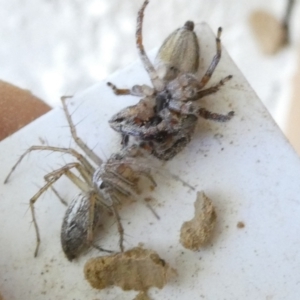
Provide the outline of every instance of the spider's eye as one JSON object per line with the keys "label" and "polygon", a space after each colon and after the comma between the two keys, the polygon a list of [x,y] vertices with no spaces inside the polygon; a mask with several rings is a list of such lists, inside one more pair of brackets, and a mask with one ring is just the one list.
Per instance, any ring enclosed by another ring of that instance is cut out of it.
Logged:
{"label": "spider's eye", "polygon": [[116,122],[123,122],[125,118],[121,117],[119,118],[117,118],[112,121]]}
{"label": "spider's eye", "polygon": [[106,183],[102,181],[99,186],[99,188],[100,190],[105,188],[106,187],[108,186],[105,184]]}

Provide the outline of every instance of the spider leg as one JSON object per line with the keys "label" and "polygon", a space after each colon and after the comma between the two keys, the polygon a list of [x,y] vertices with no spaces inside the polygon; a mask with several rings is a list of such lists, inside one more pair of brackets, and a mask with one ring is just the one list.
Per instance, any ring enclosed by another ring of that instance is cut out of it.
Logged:
{"label": "spider leg", "polygon": [[116,178],[110,177],[104,179],[105,183],[109,184],[113,189],[117,191],[123,195],[127,197],[131,196],[134,189],[135,188],[133,182],[131,186],[127,183],[126,183],[122,180]]}
{"label": "spider leg", "polygon": [[153,185],[155,188],[157,185],[157,183],[156,182],[150,173],[150,169],[149,168],[145,168],[140,166],[134,171],[138,174],[148,179]]}
{"label": "spider leg", "polygon": [[114,94],[119,95],[132,95],[131,92],[131,90],[129,89],[123,89],[117,88],[117,86],[110,82],[107,82],[107,86],[108,86],[113,90]]}
{"label": "spider leg", "polygon": [[68,96],[64,97],[61,97],[61,99],[63,106],[64,111],[70,128],[71,134],[75,142],[86,154],[91,160],[95,162],[98,166],[102,164],[102,160],[95,154],[93,150],[88,147],[77,134],[76,129],[72,120],[71,117],[70,113],[68,111],[67,106],[65,102],[67,98],[71,98]]}
{"label": "spider leg", "polygon": [[37,256],[41,240],[38,226],[35,215],[35,211],[34,206],[35,203],[42,194],[43,193],[62,176],[62,174],[58,174],[57,176],[52,178],[52,180],[48,181],[30,200],[30,206],[32,217],[33,222],[36,234],[36,248],[34,253],[34,257],[36,257]]}
{"label": "spider leg", "polygon": [[[137,164],[135,159],[133,158],[135,157],[129,157],[126,159],[126,163],[129,164],[130,164],[130,168],[132,169],[134,173],[144,177],[148,179],[156,188],[157,184],[154,179],[150,172],[150,168],[144,166],[140,164]],[[122,175],[122,178],[120,179],[125,179]]]}
{"label": "spider leg", "polygon": [[111,250],[105,249],[93,243],[91,246],[98,250],[102,252],[113,253],[114,253],[116,252]]}
{"label": "spider leg", "polygon": [[226,122],[230,120],[234,115],[234,111],[231,111],[226,115],[221,114],[213,113],[203,108],[200,108],[198,112],[199,116],[203,117],[202,118],[216,121],[221,122]]}
{"label": "spider leg", "polygon": [[51,189],[57,197],[61,202],[63,205],[68,206],[68,204],[64,199],[53,186],[50,187]]}
{"label": "spider leg", "polygon": [[89,214],[88,224],[87,237],[87,244],[88,246],[92,245],[94,237],[93,226],[94,228],[95,205],[96,207],[97,196],[95,192],[91,191],[90,194],[89,199],[90,203]]}
{"label": "spider leg", "polygon": [[[59,169],[53,171],[44,176],[45,181],[51,181],[53,177],[57,176],[57,172],[62,172],[64,175],[68,177],[70,181],[71,181],[81,190],[86,193],[90,192],[90,187],[92,183],[91,179],[88,177],[88,173],[86,171],[80,163],[74,162],[75,163],[71,163],[67,164]],[[85,181],[84,181],[70,171],[71,168],[76,168]]]}
{"label": "spider leg", "polygon": [[208,88],[203,90],[199,90],[197,93],[197,100],[206,96],[210,94],[216,93],[219,89],[222,86],[228,81],[232,78],[232,75],[230,75],[220,80],[220,82],[214,86]]}
{"label": "spider leg", "polygon": [[48,146],[32,146],[24,152],[12,168],[5,180],[4,183],[5,184],[8,182],[10,177],[17,167],[20,164],[24,157],[32,151],[40,150],[43,151],[48,151],[59,152],[69,154],[75,157],[78,161],[82,163],[82,165],[91,173],[95,172],[94,171],[94,167],[90,164],[86,158],[75,150],[71,148],[64,148]]}
{"label": "spider leg", "polygon": [[[124,252],[124,244],[123,246],[124,238],[124,229],[121,222],[120,216],[117,209],[116,204],[116,203],[120,203],[120,201],[117,196],[112,193],[110,189],[106,190],[104,190],[102,194],[101,192],[101,198],[104,196],[106,199],[107,203],[110,205],[104,204],[108,209],[112,211],[116,220],[119,234],[119,244],[121,252]],[[99,199],[101,203],[103,203],[102,199],[97,198]],[[98,195],[100,196],[100,192]]]}
{"label": "spider leg", "polygon": [[117,222],[117,226],[120,238],[119,239],[119,245],[122,253],[123,251],[124,253],[124,244],[123,246],[124,238],[124,229],[121,222],[120,216],[116,207],[115,203],[113,202],[111,207]]}
{"label": "spider leg", "polygon": [[53,184],[64,174],[69,177],[67,172],[72,173],[68,170],[75,167],[76,167],[77,164],[72,163],[67,165],[48,174],[50,176],[45,176],[47,182],[30,200],[30,206],[32,217],[33,222],[36,234],[36,238],[37,242],[36,248],[34,254],[35,258],[37,256],[41,240],[38,226],[35,214],[35,210],[34,206],[36,202],[44,192],[48,190],[48,188],[52,187]]}
{"label": "spider leg", "polygon": [[[200,108],[192,102],[190,101],[183,104],[178,101],[174,102],[171,108],[175,111],[180,113],[180,114],[188,116],[190,115],[203,117],[205,119],[213,120],[221,122],[226,122],[230,120],[234,115],[234,111],[231,111],[226,115],[221,114],[213,113],[209,111],[204,108]],[[187,127],[190,127],[190,123],[188,122],[186,123]]]}
{"label": "spider leg", "polygon": [[140,97],[149,96],[154,94],[154,89],[146,85],[135,85],[130,89],[121,89],[117,88],[117,86],[110,82],[107,82],[107,84],[113,91],[115,95],[130,95]]}
{"label": "spider leg", "polygon": [[207,84],[216,68],[221,58],[221,43],[220,36],[221,38],[222,28],[220,27],[219,26],[216,41],[216,53],[211,62],[211,63],[206,72],[199,83],[199,89],[201,89]]}
{"label": "spider leg", "polygon": [[145,0],[141,8],[138,13],[137,23],[136,34],[136,43],[140,58],[144,66],[156,91],[161,91],[164,89],[165,85],[161,79],[159,78],[157,73],[153,65],[149,59],[145,51],[143,44],[142,28],[143,24],[144,14],[145,9],[149,2],[149,0]]}

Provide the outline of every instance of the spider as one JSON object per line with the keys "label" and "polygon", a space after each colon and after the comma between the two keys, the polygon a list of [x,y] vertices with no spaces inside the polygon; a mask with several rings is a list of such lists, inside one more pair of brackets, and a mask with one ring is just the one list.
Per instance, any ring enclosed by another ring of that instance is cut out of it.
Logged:
{"label": "spider", "polygon": [[147,56],[143,46],[142,27],[145,9],[149,1],[145,0],[138,13],[136,35],[136,43],[139,55],[144,67],[149,75],[153,88],[146,85],[136,85],[129,89],[120,89],[110,82],[107,83],[116,95],[131,95],[143,98],[136,104],[123,109],[112,117],[109,121],[111,127],[122,135],[122,146],[128,146],[129,136],[133,136],[140,146],[158,158],[164,160],[168,160],[172,158],[186,146],[190,141],[199,117],[220,122],[230,121],[234,114],[233,110],[225,115],[213,113],[199,106],[195,101],[218,91],[232,76],[230,75],[224,78],[217,84],[206,89],[203,89],[209,81],[221,58],[221,44],[220,40],[222,29],[218,29],[216,41],[216,54],[203,77],[199,81],[195,74],[199,65],[199,45],[194,30],[194,25],[193,21],[187,21],[184,26],[174,31],[164,42],[158,52],[155,62],[156,69]]}
{"label": "spider", "polygon": [[[148,178],[155,187],[156,184],[150,173],[149,169],[136,163],[136,158],[142,155],[142,149],[135,146],[126,147],[119,152],[111,156],[105,164],[77,135],[76,130],[66,105],[65,101],[67,97],[63,97],[62,100],[63,107],[70,129],[72,137],[75,142],[83,151],[87,157],[85,157],[77,151],[71,148],[64,148],[48,146],[32,146],[24,153],[15,164],[6,178],[4,183],[8,182],[12,174],[24,157],[32,151],[38,150],[59,152],[68,154],[73,156],[77,160],[62,167],[51,172],[44,177],[46,183],[30,200],[30,206],[37,242],[34,254],[35,258],[38,253],[41,240],[38,226],[35,214],[35,203],[45,191],[51,188],[63,203],[66,204],[52,185],[64,175],[70,179],[81,191],[79,195],[73,199],[68,206],[62,223],[61,238],[62,249],[69,260],[76,258],[85,250],[92,246],[104,251],[113,252],[99,247],[93,243],[95,230],[101,220],[103,210],[107,210],[115,215],[120,236],[119,241],[119,245],[122,252],[124,251],[123,240],[124,231],[123,229],[117,207],[122,196],[129,197],[138,192],[138,182],[141,175]],[[74,173],[74,169],[78,170],[79,176]]]}

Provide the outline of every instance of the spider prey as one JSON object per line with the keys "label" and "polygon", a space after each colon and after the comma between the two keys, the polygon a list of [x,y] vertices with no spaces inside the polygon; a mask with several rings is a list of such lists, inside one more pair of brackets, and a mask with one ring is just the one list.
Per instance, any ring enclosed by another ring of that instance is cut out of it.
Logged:
{"label": "spider prey", "polygon": [[[75,127],[72,121],[65,102],[66,97],[62,99],[64,111],[68,121],[72,136],[75,142],[84,152],[87,156],[87,158],[72,148],[61,148],[49,146],[32,146],[20,157],[5,180],[6,184],[11,175],[24,157],[32,151],[39,150],[54,151],[69,154],[76,158],[75,162],[69,163],[62,167],[47,174],[44,178],[46,183],[30,200],[30,206],[33,222],[35,228],[37,243],[34,255],[37,256],[40,243],[40,235],[35,214],[35,209],[34,205],[39,198],[47,189],[52,188],[56,195],[63,201],[52,185],[64,174],[82,191],[69,205],[64,216],[61,233],[61,242],[63,250],[68,259],[71,260],[79,256],[84,250],[93,245],[103,251],[108,251],[94,245],[93,241],[95,230],[101,219],[101,213],[105,209],[114,214],[116,219],[120,238],[119,242],[121,251],[124,251],[123,242],[123,229],[116,205],[120,202],[120,197],[124,196],[128,197],[137,192],[139,177],[142,175],[147,177],[155,187],[156,184],[151,175],[149,169],[140,165],[135,162],[136,157],[141,155],[142,149],[135,146],[125,148],[118,153],[111,156],[106,163],[102,163],[102,161],[77,135]],[[80,176],[73,172],[75,168]],[[97,165],[96,169],[93,165]]]}
{"label": "spider prey", "polygon": [[231,75],[224,78],[217,84],[204,90],[221,58],[221,43],[220,38],[222,29],[219,27],[216,42],[216,54],[203,77],[199,81],[195,74],[199,65],[199,46],[192,21],[187,21],[184,26],[176,30],[165,40],[160,49],[155,60],[155,67],[150,61],[144,49],[142,41],[142,28],[144,11],[149,1],[145,0],[139,12],[137,20],[136,41],[137,48],[144,67],[149,75],[153,88],[146,85],[136,85],[129,89],[119,89],[110,82],[108,84],[113,90],[116,95],[134,95],[142,98],[137,105],[127,107],[116,114],[110,119],[110,126],[122,135],[122,144],[126,147],[130,136],[134,137],[141,147],[147,150],[159,159],[166,160],[170,159],[183,149],[191,139],[193,133],[199,117],[222,122],[230,121],[234,114],[233,110],[225,115],[213,113],[199,106],[195,101],[218,91],[221,86],[231,79]]}

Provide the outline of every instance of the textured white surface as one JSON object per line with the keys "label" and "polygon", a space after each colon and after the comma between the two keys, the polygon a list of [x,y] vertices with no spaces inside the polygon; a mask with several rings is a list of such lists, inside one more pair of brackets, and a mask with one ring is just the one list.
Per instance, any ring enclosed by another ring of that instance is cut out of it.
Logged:
{"label": "textured white surface", "polygon": [[[151,289],[150,293],[152,300],[169,299],[297,299],[299,288],[300,238],[299,234],[300,196],[300,160],[231,59],[225,52],[210,85],[229,74],[235,76],[221,91],[202,100],[203,106],[215,112],[224,113],[234,109],[236,115],[229,123],[222,124],[200,119],[194,139],[175,159],[162,165],[161,169],[174,173],[195,187],[194,192],[168,176],[155,175],[159,187],[153,192],[145,191],[158,201],[154,207],[161,219],[157,220],[142,203],[134,203],[120,211],[126,234],[125,248],[129,249],[141,242],[147,247],[154,250],[178,271],[178,277],[173,279],[163,290]],[[0,291],[6,299],[134,299],[134,292],[123,292],[116,287],[100,292],[92,289],[83,277],[83,266],[88,257],[98,255],[97,251],[92,251],[71,264],[65,259],[60,246],[59,235],[61,223],[65,208],[50,191],[37,202],[36,207],[42,240],[39,256],[33,259],[35,237],[27,202],[43,183],[43,175],[70,160],[66,155],[37,152],[30,155],[16,171],[7,186],[1,183],[0,194],[1,246],[0,269]],[[104,159],[119,148],[119,137],[107,124],[108,118],[122,107],[135,103],[139,99],[132,97],[115,97],[103,82],[74,97],[69,105],[79,135]],[[0,143],[0,178],[2,182],[19,155],[33,144],[40,144],[43,138],[49,145],[65,147],[70,145],[71,138],[62,110],[56,109],[49,113]],[[182,223],[192,217],[196,190],[203,190],[215,203],[218,216],[217,227],[211,244],[199,252],[192,252],[183,248],[179,242],[179,231]],[[145,83],[149,81],[139,63],[108,78],[122,88],[138,83]],[[214,36],[204,25],[196,27],[201,36],[201,74],[205,70],[215,52]],[[116,250],[118,238],[115,225],[110,225],[100,235],[99,245]],[[77,191],[63,178],[56,187],[68,200],[75,196]],[[245,228],[237,229],[238,221],[245,222]]]}

